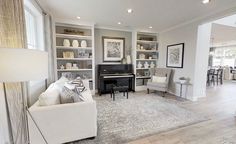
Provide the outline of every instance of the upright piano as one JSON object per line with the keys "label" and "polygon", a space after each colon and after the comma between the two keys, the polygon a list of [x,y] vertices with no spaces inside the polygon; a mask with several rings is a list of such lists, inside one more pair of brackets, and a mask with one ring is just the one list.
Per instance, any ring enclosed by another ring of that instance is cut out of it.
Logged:
{"label": "upright piano", "polygon": [[101,64],[99,65],[98,66],[98,91],[99,95],[112,92],[111,91],[111,89],[113,85],[120,86],[127,86],[129,87],[129,91],[135,91],[135,76],[133,72],[133,65],[131,64]]}

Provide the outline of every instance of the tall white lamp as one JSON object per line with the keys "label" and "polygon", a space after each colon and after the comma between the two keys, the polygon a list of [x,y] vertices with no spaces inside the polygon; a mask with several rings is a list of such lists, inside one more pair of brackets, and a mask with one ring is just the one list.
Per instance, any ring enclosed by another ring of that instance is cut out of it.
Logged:
{"label": "tall white lamp", "polygon": [[[35,50],[26,49],[20,48],[0,48],[0,80],[3,84],[4,96],[5,96],[6,104],[7,116],[9,123],[10,140],[14,143],[12,135],[12,128],[10,120],[9,109],[7,98],[6,87],[5,83],[8,82],[21,82],[21,83],[23,87],[23,82],[38,80],[45,80],[48,76],[48,53],[46,52]],[[22,98],[23,102],[22,102],[24,110],[24,123],[26,127],[27,131],[27,136],[28,134],[27,111],[27,104],[24,102],[28,100],[27,99],[22,89],[21,94],[22,92]]]}

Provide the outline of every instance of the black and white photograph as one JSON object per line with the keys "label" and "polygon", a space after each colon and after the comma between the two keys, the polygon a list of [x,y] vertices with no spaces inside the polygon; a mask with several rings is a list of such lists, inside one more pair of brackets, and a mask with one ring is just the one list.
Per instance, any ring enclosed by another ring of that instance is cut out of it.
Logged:
{"label": "black and white photograph", "polygon": [[168,45],[167,48],[167,53],[166,66],[168,67],[179,68],[183,68],[183,64],[184,52],[184,43],[179,43],[181,44]]}
{"label": "black and white photograph", "polygon": [[124,53],[125,39],[123,38],[106,37],[105,37],[102,38],[103,42],[103,59],[104,57],[103,61],[106,62],[117,62],[121,61],[122,57],[123,59]]}

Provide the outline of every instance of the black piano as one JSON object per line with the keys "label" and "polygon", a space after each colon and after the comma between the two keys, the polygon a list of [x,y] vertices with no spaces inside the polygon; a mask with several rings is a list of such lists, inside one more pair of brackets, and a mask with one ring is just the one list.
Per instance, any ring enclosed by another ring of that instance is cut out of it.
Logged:
{"label": "black piano", "polygon": [[99,65],[98,66],[98,91],[99,95],[112,92],[111,91],[111,89],[113,85],[120,86],[127,86],[129,87],[129,91],[135,91],[135,76],[133,72],[133,65],[131,64],[101,64]]}

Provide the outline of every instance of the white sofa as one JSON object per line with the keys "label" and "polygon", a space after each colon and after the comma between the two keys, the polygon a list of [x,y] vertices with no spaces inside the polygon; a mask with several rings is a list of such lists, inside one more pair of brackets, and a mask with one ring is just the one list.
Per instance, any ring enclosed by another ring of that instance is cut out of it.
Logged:
{"label": "white sofa", "polygon": [[[38,100],[34,105],[29,108],[29,111],[34,119],[32,119],[28,113],[29,130],[30,142],[32,144],[45,144],[45,141],[41,135],[40,132],[41,131],[48,144],[57,144],[69,142],[78,140],[97,136],[97,115],[96,102],[92,98],[90,90],[87,90],[86,93],[87,99],[82,102],[63,104],[54,105],[48,106],[40,106]],[[40,131],[37,128],[33,121],[34,120],[37,124]]]}

